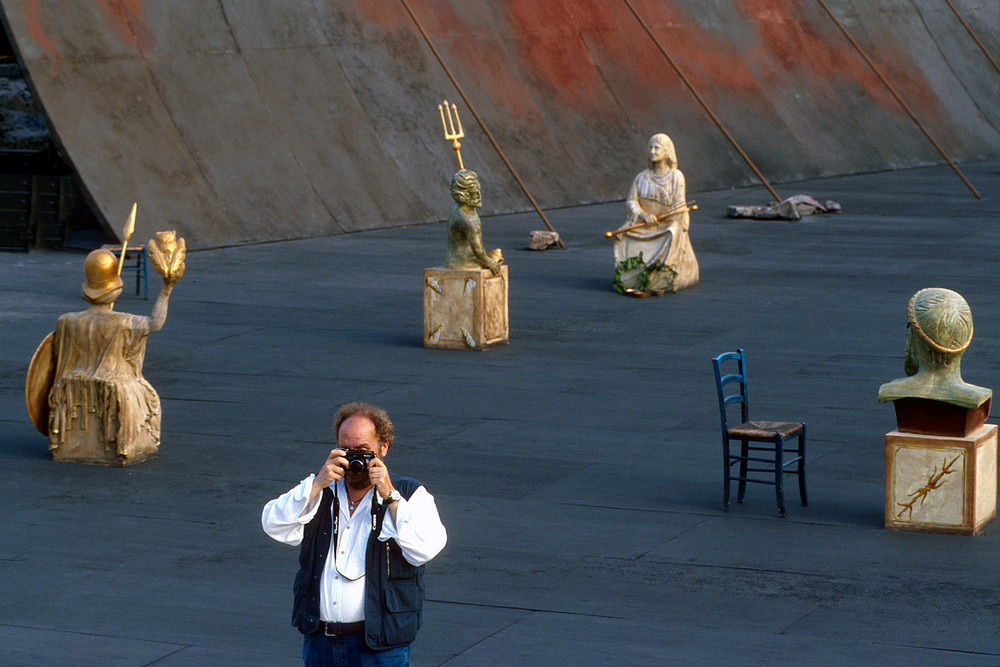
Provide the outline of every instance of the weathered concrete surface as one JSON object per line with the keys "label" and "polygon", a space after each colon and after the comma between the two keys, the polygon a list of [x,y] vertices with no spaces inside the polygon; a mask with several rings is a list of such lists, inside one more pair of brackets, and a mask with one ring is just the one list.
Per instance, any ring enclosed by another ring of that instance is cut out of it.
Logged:
{"label": "weathered concrete surface", "polygon": [[[158,229],[177,228],[193,247],[295,238],[424,222],[444,217],[448,204],[446,183],[456,164],[441,134],[436,106],[442,98],[459,98],[399,1],[145,0],[0,0],[3,18],[53,128],[101,214],[117,229],[134,199],[139,201],[138,238]],[[642,162],[644,142],[654,131],[672,134],[691,190],[751,183],[751,172],[708,119],[623,3],[600,0],[411,0],[411,5],[482,116],[543,208],[619,199]],[[634,4],[704,97],[769,179],[775,182],[937,163],[942,160],[817,3],[794,0],[727,0],[723,2],[636,0]],[[879,65],[950,155],[961,161],[1000,155],[1000,76],[944,3],[831,0],[830,6]],[[463,158],[483,178],[487,213],[528,209],[528,202],[464,107]],[[956,0],[956,6],[994,55],[1000,52],[1000,5],[994,0]]]}

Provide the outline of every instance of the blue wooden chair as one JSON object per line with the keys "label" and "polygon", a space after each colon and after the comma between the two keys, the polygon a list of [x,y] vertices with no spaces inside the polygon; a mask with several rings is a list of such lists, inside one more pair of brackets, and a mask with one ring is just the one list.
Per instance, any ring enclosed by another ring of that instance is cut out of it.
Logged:
{"label": "blue wooden chair", "polygon": [[[776,486],[777,505],[781,516],[786,517],[783,494],[783,476],[788,473],[797,475],[802,506],[807,506],[805,467],[805,424],[800,422],[750,421],[745,355],[743,348],[717,356],[713,361],[721,418],[724,472],[724,510],[729,511],[730,483],[734,480],[739,481],[737,502],[743,503],[747,482],[767,484]],[[740,422],[730,425],[727,407],[735,403],[740,403]],[[786,449],[785,441],[796,437],[798,441],[798,449]],[[724,374],[723,363],[730,367],[735,361],[735,373]],[[733,454],[729,446],[735,441],[739,442],[739,454]],[[738,464],[738,471],[734,476],[733,467]],[[765,472],[766,477],[752,477]],[[755,446],[749,443],[768,443]],[[786,454],[795,455],[786,460]]]}
{"label": "blue wooden chair", "polygon": [[[139,296],[141,287],[143,299],[148,299],[148,252],[145,245],[137,246],[129,245],[125,251],[125,262],[122,268],[122,272],[131,271],[136,272],[136,295]],[[106,244],[101,247],[110,251],[118,257],[121,252],[121,245]]]}

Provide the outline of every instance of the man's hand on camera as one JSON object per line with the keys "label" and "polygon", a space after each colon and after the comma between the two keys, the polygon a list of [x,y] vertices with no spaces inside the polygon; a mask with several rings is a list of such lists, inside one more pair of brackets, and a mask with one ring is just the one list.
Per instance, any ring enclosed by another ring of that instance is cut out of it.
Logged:
{"label": "man's hand on camera", "polygon": [[335,482],[343,478],[348,463],[343,450],[339,449],[333,449],[330,453],[320,470],[314,478],[312,487],[311,498]]}
{"label": "man's hand on camera", "polygon": [[391,493],[394,488],[389,477],[389,472],[384,462],[380,458],[375,458],[368,462],[368,472],[372,485],[376,488],[380,498],[384,499]]}

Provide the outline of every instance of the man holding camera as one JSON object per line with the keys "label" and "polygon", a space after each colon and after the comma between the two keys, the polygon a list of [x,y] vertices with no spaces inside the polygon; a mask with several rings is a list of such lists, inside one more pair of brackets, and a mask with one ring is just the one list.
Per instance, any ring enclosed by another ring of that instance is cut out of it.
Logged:
{"label": "man holding camera", "polygon": [[390,474],[384,460],[393,442],[394,428],[385,411],[369,404],[355,402],[339,407],[334,424],[338,447],[332,450],[318,472],[263,507],[262,529],[276,541],[300,546],[300,569],[295,579],[292,622],[304,635],[303,659],[306,667],[350,665],[409,665],[410,646],[421,623],[424,596],[423,565],[439,553],[448,539],[432,496],[421,484],[411,478]]}

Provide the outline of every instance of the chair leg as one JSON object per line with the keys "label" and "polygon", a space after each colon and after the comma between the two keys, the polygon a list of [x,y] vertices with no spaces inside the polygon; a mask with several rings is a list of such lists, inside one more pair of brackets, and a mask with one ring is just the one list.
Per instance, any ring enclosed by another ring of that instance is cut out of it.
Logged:
{"label": "chair leg", "polygon": [[799,436],[799,440],[798,444],[799,450],[798,473],[801,504],[808,507],[806,484],[805,469],[805,425]]}
{"label": "chair leg", "polygon": [[723,451],[723,472],[724,474],[723,479],[724,483],[723,506],[724,511],[728,512],[730,503],[730,455],[729,442],[727,438],[724,438]]}
{"label": "chair leg", "polygon": [[739,477],[737,501],[739,503],[743,503],[746,489],[746,484],[749,450],[749,442],[745,439],[741,441],[741,459],[739,469]]}
{"label": "chair leg", "polygon": [[781,517],[785,518],[786,514],[783,496],[783,439],[779,436],[775,436],[775,483],[778,509]]}

